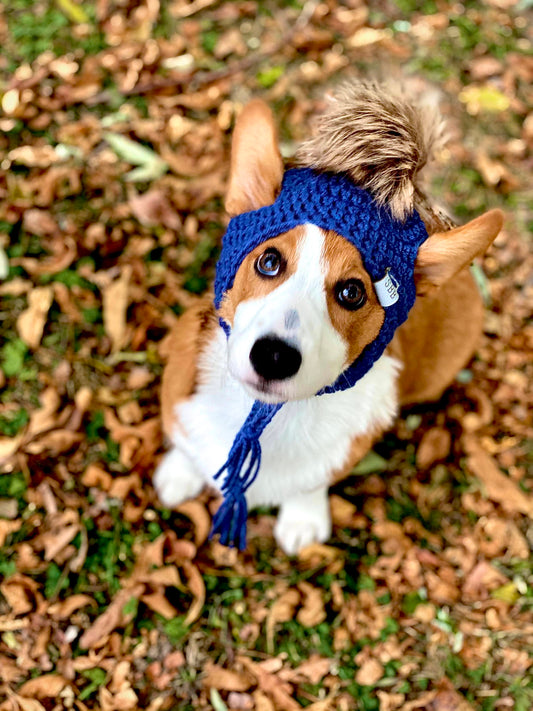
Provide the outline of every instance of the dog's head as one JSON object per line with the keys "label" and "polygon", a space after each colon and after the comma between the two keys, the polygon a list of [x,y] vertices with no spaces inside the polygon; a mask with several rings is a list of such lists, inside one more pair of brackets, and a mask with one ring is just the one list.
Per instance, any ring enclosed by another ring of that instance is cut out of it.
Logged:
{"label": "dog's head", "polygon": [[[386,300],[380,295],[357,247],[334,230],[320,228],[308,220],[260,243],[243,258],[220,304],[219,315],[230,327],[228,346],[229,370],[254,398],[271,403],[307,398],[335,382],[341,375],[379,335],[385,320]],[[271,112],[263,102],[255,100],[244,109],[237,120],[233,139],[230,182],[226,202],[227,211],[234,217],[273,204],[281,188],[284,171]],[[413,267],[417,294],[424,294],[439,287],[486,250],[501,228],[502,214],[494,209],[462,227],[432,234],[421,245]],[[396,193],[388,205],[395,220],[394,208],[404,218],[409,211]],[[405,179],[401,186],[403,193],[412,196],[413,192],[405,189]],[[373,141],[369,130],[368,141]]]}

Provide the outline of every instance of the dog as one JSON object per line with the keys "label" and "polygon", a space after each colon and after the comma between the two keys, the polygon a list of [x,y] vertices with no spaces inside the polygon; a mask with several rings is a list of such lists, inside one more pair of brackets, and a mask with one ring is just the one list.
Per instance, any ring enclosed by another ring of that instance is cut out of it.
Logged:
{"label": "dog", "polygon": [[[482,331],[483,304],[468,267],[474,258],[484,253],[502,228],[503,214],[496,208],[458,228],[430,202],[418,184],[419,174],[443,134],[436,108],[421,106],[392,89],[370,82],[353,82],[341,89],[322,117],[314,137],[303,143],[296,155],[296,172],[285,173],[272,112],[261,100],[250,101],[237,118],[232,141],[231,167],[225,208],[242,231],[234,236],[224,269],[232,274],[220,277],[215,309],[211,296],[203,298],[177,321],[168,339],[168,358],[162,378],[162,426],[171,446],[156,470],[154,484],[160,501],[169,508],[198,495],[207,484],[229,495],[229,472],[225,464],[256,402],[272,409],[256,435],[261,454],[245,488],[246,507],[279,506],[274,532],[278,545],[290,556],[313,542],[326,542],[332,533],[327,488],[347,475],[395,420],[402,406],[438,399],[471,357]],[[409,239],[416,233],[409,275],[399,286],[396,272],[401,269],[400,248],[388,236],[405,225]],[[414,293],[385,345],[375,348],[402,291]],[[368,267],[367,241],[398,266],[376,274]],[[302,198],[298,188],[283,187],[300,178],[315,181]],[[347,229],[343,215],[353,215],[352,202],[362,198],[364,206]],[[249,235],[251,248],[239,255],[239,234]],[[374,359],[354,376],[354,369],[374,347]],[[276,207],[284,201],[291,206],[289,223]],[[323,203],[317,196],[323,188],[329,196],[321,218]],[[351,237],[364,222],[367,237]],[[241,489],[243,474],[232,475]],[[248,215],[263,221],[248,224]]]}

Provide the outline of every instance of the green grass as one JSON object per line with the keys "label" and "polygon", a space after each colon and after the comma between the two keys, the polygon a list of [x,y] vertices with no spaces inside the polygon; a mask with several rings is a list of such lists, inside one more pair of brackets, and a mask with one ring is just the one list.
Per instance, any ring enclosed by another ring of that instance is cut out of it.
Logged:
{"label": "green grass", "polygon": [[73,23],[53,0],[9,0],[6,14],[10,40],[4,50],[9,61],[9,71],[14,70],[17,64],[23,61],[30,63],[45,51],[50,51],[59,56],[78,49],[89,55],[97,53],[106,47],[105,37],[98,27],[95,20],[95,3],[84,2],[83,9],[89,19],[90,29],[86,36],[77,38],[72,31]]}

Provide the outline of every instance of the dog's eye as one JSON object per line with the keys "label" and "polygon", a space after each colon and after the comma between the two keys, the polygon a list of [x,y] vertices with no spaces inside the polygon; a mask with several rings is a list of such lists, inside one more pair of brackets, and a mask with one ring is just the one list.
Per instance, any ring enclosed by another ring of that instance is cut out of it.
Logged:
{"label": "dog's eye", "polygon": [[284,261],[279,251],[274,248],[269,248],[261,255],[260,255],[256,261],[255,266],[256,271],[262,276],[269,277],[276,277],[284,271],[285,266]]}
{"label": "dog's eye", "polygon": [[366,293],[363,283],[357,279],[349,279],[337,283],[334,290],[335,298],[339,305],[348,310],[356,310],[362,307],[366,301]]}

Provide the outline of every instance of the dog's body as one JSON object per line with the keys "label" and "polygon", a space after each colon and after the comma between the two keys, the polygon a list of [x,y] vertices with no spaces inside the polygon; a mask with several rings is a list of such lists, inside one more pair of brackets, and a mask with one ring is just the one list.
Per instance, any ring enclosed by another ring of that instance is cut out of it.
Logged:
{"label": "dog's body", "polygon": [[[492,211],[461,228],[433,234],[420,247],[415,267],[416,292],[422,295],[382,356],[353,387],[328,394],[314,395],[336,380],[380,332],[384,312],[358,250],[339,235],[306,223],[262,243],[240,264],[233,283],[225,295],[217,315],[210,299],[202,300],[178,321],[168,342],[168,361],[163,378],[162,401],[164,431],[173,445],[156,472],[155,485],[162,503],[170,507],[198,494],[206,483],[221,488],[212,476],[223,467],[231,447],[255,400],[286,403],[261,435],[262,459],[258,477],[246,492],[248,506],[268,505],[281,506],[275,532],[279,544],[290,554],[315,541],[326,541],[331,528],[327,494],[329,485],[345,476],[392,423],[402,404],[437,399],[471,357],[482,329],[482,302],[467,265],[491,243],[501,227],[501,212]],[[227,208],[233,216],[274,203],[283,173],[270,111],[261,102],[253,102],[242,113],[235,130]],[[413,194],[404,184],[389,202],[404,217]],[[217,320],[219,316],[232,326],[229,339]]]}

